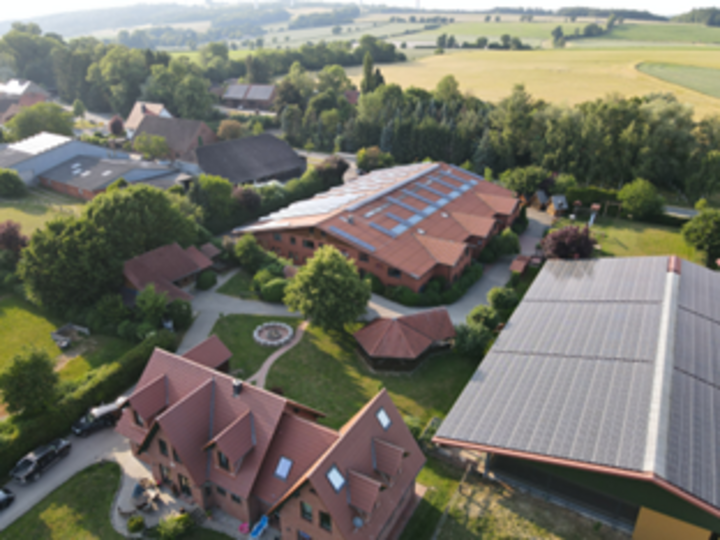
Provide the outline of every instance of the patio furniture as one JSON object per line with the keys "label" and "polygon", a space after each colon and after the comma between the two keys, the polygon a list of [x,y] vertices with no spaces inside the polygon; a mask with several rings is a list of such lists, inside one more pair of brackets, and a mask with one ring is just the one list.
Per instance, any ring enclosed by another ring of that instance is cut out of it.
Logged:
{"label": "patio furniture", "polygon": [[260,538],[263,533],[264,533],[268,526],[269,521],[267,516],[263,515],[260,521],[255,524],[250,535],[250,539],[256,539]]}

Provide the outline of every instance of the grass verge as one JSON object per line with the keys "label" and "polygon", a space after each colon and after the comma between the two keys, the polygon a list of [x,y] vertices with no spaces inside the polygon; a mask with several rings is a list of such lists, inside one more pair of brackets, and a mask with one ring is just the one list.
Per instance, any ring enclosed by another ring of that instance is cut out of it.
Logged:
{"label": "grass verge", "polygon": [[256,327],[266,322],[275,321],[286,323],[295,329],[302,322],[300,318],[266,316],[244,315],[233,314],[221,317],[215,324],[211,333],[217,335],[230,350],[234,354],[230,360],[230,371],[243,378],[247,378],[258,371],[262,364],[276,349],[259,345],[253,340],[253,333]]}

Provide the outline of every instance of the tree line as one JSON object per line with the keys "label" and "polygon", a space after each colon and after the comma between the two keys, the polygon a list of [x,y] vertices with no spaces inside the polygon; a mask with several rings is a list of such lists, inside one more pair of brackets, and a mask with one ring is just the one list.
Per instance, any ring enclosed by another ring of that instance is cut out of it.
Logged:
{"label": "tree line", "polygon": [[354,23],[355,19],[360,16],[360,9],[356,6],[352,5],[347,7],[333,9],[333,10],[300,15],[289,23],[288,28],[293,29],[310,28],[350,24]]}
{"label": "tree line", "polygon": [[676,22],[691,23],[698,23],[710,26],[720,26],[720,9],[716,8],[694,8],[690,12],[674,17],[672,20]]}

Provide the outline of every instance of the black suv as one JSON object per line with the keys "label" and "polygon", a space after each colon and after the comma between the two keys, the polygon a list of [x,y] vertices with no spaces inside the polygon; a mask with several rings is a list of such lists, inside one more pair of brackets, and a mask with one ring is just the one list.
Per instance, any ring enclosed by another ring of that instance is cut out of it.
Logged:
{"label": "black suv", "polygon": [[71,447],[71,443],[63,439],[57,439],[47,445],[38,448],[21,459],[17,464],[10,472],[11,477],[23,484],[37,480],[42,473],[58,460],[65,457],[69,454]]}
{"label": "black suv", "polygon": [[0,488],[0,510],[7,508],[15,500],[15,496],[9,489],[5,488]]}
{"label": "black suv", "polygon": [[128,400],[124,397],[120,397],[113,403],[96,407],[92,409],[84,416],[74,423],[72,427],[72,431],[76,436],[85,437],[96,431],[104,428],[111,427],[115,425],[122,412],[122,408],[127,404]]}

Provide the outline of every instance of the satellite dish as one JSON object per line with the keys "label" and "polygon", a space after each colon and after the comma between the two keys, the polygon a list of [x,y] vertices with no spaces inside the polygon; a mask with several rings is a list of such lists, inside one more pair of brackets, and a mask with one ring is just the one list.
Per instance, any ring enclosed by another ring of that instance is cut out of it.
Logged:
{"label": "satellite dish", "polygon": [[353,518],[352,522],[354,527],[357,529],[361,528],[364,524],[364,522],[362,518],[358,516],[357,516]]}

